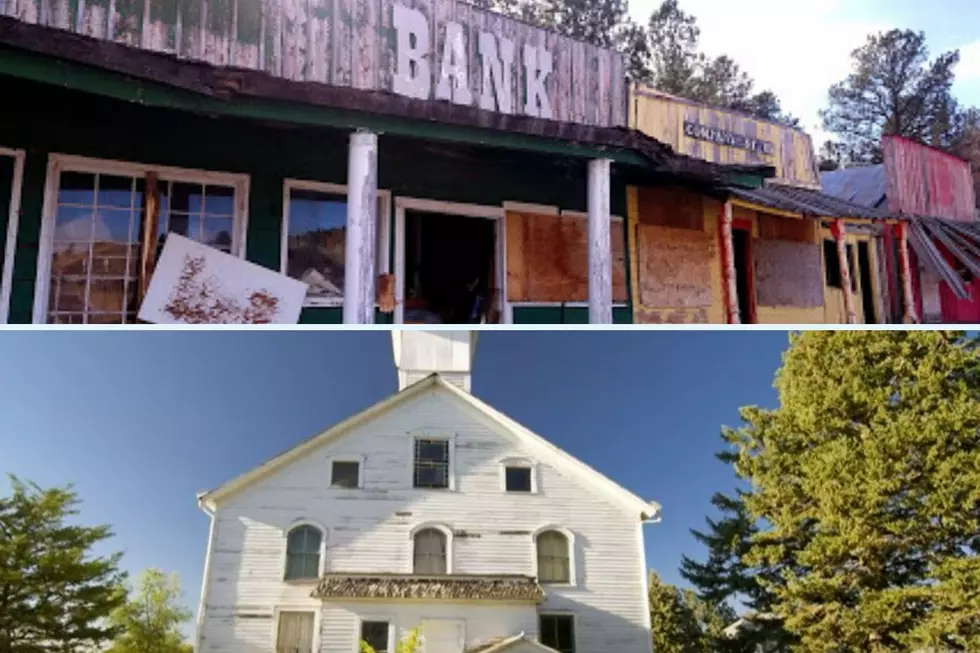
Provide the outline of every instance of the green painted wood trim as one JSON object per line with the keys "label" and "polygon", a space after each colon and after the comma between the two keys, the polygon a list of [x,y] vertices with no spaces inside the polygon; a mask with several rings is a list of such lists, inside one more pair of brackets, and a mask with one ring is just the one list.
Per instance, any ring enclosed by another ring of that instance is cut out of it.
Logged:
{"label": "green painted wood trim", "polygon": [[14,260],[10,307],[8,318],[9,324],[32,324],[33,308],[40,239],[41,223],[47,169],[48,151],[28,150],[26,154],[21,200],[21,212]]}
{"label": "green painted wood trim", "polygon": [[0,73],[149,106],[253,119],[282,121],[350,130],[363,129],[421,139],[499,147],[509,149],[586,158],[607,158],[619,163],[649,166],[649,161],[639,153],[629,150],[608,149],[577,143],[537,138],[522,134],[475,129],[424,121],[417,121],[331,108],[252,98],[243,98],[227,101],[100,69],[12,48],[0,48]]}

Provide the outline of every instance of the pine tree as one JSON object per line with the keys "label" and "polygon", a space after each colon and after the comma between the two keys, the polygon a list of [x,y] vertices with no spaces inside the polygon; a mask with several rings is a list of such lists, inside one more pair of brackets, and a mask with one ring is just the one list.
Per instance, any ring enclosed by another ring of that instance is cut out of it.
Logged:
{"label": "pine tree", "polygon": [[189,653],[190,645],[184,643],[181,631],[182,624],[191,617],[191,613],[181,603],[181,593],[179,581],[176,575],[168,576],[158,569],[150,569],[145,571],[125,603],[112,613],[110,621],[119,631],[108,653]]}
{"label": "pine tree", "polygon": [[118,569],[119,553],[102,557],[93,555],[92,548],[112,536],[109,526],[87,526],[66,523],[78,513],[79,499],[71,487],[48,489],[11,477],[12,495],[0,499],[0,653],[73,653],[87,651],[106,643],[116,631],[105,619],[124,600],[123,573]]}
{"label": "pine tree", "polygon": [[774,607],[800,641],[794,650],[803,653],[822,653],[831,649],[856,653],[899,653],[932,647],[937,651],[980,651],[980,349],[962,333],[929,331],[827,332],[812,331],[793,336],[776,381],[780,404],[777,409],[742,408],[743,428],[726,432],[727,439],[737,448],[736,470],[753,487],[744,500],[751,516],[760,522],[745,562],[776,572],[780,581],[762,580],[775,596]]}

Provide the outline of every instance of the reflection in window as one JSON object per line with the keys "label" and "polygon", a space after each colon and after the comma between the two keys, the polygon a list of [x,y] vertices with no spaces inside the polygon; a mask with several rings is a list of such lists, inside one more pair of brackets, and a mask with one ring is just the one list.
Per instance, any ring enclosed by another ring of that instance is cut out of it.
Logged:
{"label": "reflection in window", "polygon": [[160,206],[159,229],[161,249],[165,241],[165,234],[173,232],[228,253],[232,252],[234,224],[234,187],[178,182],[161,182],[159,186],[160,190]]}
{"label": "reflection in window", "polygon": [[322,300],[342,300],[344,284],[346,207],[345,197],[316,191],[294,189],[290,191],[288,206],[287,261],[287,275],[308,284],[307,298]]}

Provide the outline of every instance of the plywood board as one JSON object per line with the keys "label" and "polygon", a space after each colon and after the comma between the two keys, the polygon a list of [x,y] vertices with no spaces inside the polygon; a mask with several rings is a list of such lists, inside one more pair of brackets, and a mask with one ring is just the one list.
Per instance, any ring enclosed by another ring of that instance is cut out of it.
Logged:
{"label": "plywood board", "polygon": [[702,196],[686,189],[666,187],[644,187],[637,190],[638,209],[638,221],[643,224],[698,230],[703,230],[703,209]]}
{"label": "plywood board", "polygon": [[814,243],[817,237],[817,228],[820,222],[816,220],[778,217],[759,212],[758,217],[758,228],[759,238],[769,240],[783,240],[804,243]]}
{"label": "plywood board", "polygon": [[637,228],[639,294],[641,304],[648,307],[671,308],[710,307],[712,303],[711,282],[711,266],[716,262],[716,242],[709,234],[699,231],[639,224]]}
{"label": "plywood board", "polygon": [[138,316],[143,321],[164,324],[294,324],[298,322],[307,289],[306,284],[173,233],[169,233]]}
{"label": "plywood board", "polygon": [[[588,300],[588,258],[587,219],[576,216],[549,215],[507,212],[507,261],[508,299],[513,302],[582,302]],[[612,221],[610,237],[612,253],[613,281],[613,302],[625,302],[627,298],[626,287],[625,237],[623,221]]]}
{"label": "plywood board", "polygon": [[755,266],[755,278],[757,303],[762,306],[818,307],[823,305],[823,275],[821,263],[822,250],[820,245],[779,240],[768,240],[761,239],[753,241],[753,255]]}

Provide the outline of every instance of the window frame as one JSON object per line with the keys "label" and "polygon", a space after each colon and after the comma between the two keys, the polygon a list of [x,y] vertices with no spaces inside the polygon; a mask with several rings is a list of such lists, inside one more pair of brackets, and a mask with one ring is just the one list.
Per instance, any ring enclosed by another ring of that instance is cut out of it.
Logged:
{"label": "window frame", "polygon": [[[456,476],[456,434],[424,431],[411,431],[409,440],[411,448],[409,458],[409,483],[408,487],[415,491],[432,491],[439,492],[456,491],[457,487]],[[420,487],[416,485],[416,444],[419,440],[446,441],[448,458],[447,473],[447,487]]]}
{"label": "window frame", "polygon": [[75,172],[91,174],[127,176],[145,180],[147,173],[156,173],[160,181],[180,182],[207,185],[228,186],[234,188],[234,205],[231,255],[244,260],[247,252],[248,208],[250,178],[248,174],[184,168],[55,153],[48,156],[44,193],[35,284],[32,321],[36,324],[46,324],[54,249],[55,224],[61,177],[62,172]]}
{"label": "window frame", "polygon": [[[302,519],[291,523],[287,528],[283,529],[282,538],[283,544],[281,564],[280,566],[282,582],[288,584],[313,584],[319,581],[325,572],[326,544],[328,530],[316,521]],[[288,540],[290,533],[294,530],[304,526],[308,526],[316,529],[321,533],[320,543],[318,549],[318,557],[317,574],[316,578],[286,579],[286,572],[289,558],[288,545]]]}
{"label": "window frame", "polygon": [[[539,494],[538,475],[538,466],[537,462],[529,458],[517,457],[504,458],[499,461],[500,471],[500,491],[506,494],[520,495]],[[516,468],[530,469],[530,489],[527,491],[511,491],[507,490],[507,481],[506,474],[508,468]]]}
{"label": "window frame", "polygon": [[386,653],[396,653],[395,650],[397,643],[397,629],[394,615],[377,613],[361,613],[356,615],[356,624],[354,641],[353,646],[353,653],[361,653],[360,643],[362,639],[362,630],[364,622],[386,622],[388,625],[388,640]]}
{"label": "window frame", "polygon": [[279,644],[278,637],[280,620],[283,613],[306,613],[313,614],[313,623],[312,642],[311,653],[317,653],[320,649],[320,645],[321,611],[309,604],[286,604],[275,606],[273,610],[272,627],[272,649],[274,653],[278,652]]}
{"label": "window frame", "polygon": [[[329,485],[330,489],[339,490],[344,490],[363,489],[364,485],[364,467],[365,457],[356,455],[341,455],[328,458],[328,463],[330,471],[330,481]],[[357,484],[354,488],[343,486],[334,485],[333,474],[333,469],[334,463],[358,463],[358,469]]]}
{"label": "window frame", "polygon": [[[566,528],[558,525],[550,524],[536,529],[532,534],[532,552],[533,576],[539,584],[554,587],[573,587],[577,585],[575,536],[573,532]],[[555,581],[542,581],[539,574],[538,555],[538,536],[551,531],[557,532],[567,538],[569,577],[567,582]]]}
{"label": "window frame", "polygon": [[415,557],[416,537],[420,532],[431,529],[439,531],[443,534],[446,539],[446,570],[444,575],[452,575],[454,572],[454,566],[453,562],[454,554],[454,538],[452,529],[442,523],[434,522],[424,522],[413,527],[409,533],[410,550],[408,560],[408,574],[413,575],[428,576],[433,574],[416,574],[415,569]]}
{"label": "window frame", "polygon": [[[318,192],[343,196],[347,196],[347,185],[294,178],[285,178],[283,185],[283,202],[282,209],[280,255],[280,273],[286,275],[288,267],[288,235],[290,191],[294,190]],[[391,225],[392,195],[390,190],[377,189],[377,197],[380,203],[376,239],[376,246],[384,255],[376,258],[375,278],[391,272]],[[343,306],[343,299],[304,297],[303,307],[330,307],[335,308]]]}
{"label": "window frame", "polygon": [[[578,643],[579,637],[577,628],[578,626],[578,621],[575,613],[564,611],[549,611],[538,613],[538,638],[538,642],[546,646],[551,646],[542,642],[542,633],[541,622],[544,617],[566,617],[571,619],[572,631],[572,652],[577,653],[578,649]],[[553,649],[557,651],[558,649]]]}

